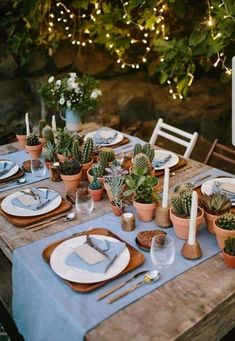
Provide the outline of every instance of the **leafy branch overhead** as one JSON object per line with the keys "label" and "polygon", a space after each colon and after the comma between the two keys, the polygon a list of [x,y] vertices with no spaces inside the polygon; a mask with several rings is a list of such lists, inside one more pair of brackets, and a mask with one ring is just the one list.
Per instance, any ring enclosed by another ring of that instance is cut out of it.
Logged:
{"label": "leafy branch overhead", "polygon": [[0,5],[2,16],[0,25],[4,31],[8,43],[15,56],[23,65],[29,63],[32,50],[36,45],[44,47],[50,55],[57,49],[61,41],[68,40],[80,50],[84,49],[89,50],[94,45],[105,48],[121,68],[129,68],[133,69],[146,68],[152,77],[156,75],[160,83],[169,85],[169,91],[174,98],[182,98],[186,97],[190,86],[197,75],[214,68],[218,68],[221,72],[221,81],[225,81],[231,78],[231,58],[234,52],[235,26],[235,0],[205,0],[201,1],[171,0],[150,0],[146,1],[138,0],[108,0],[66,0],[62,2],[47,0],[3,0]]}

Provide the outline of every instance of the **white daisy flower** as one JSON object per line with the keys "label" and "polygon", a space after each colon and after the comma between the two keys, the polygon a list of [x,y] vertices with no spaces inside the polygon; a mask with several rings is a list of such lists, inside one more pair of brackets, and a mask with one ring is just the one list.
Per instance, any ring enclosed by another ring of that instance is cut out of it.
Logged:
{"label": "white daisy flower", "polygon": [[65,99],[62,97],[61,99],[60,97],[59,104],[62,105],[65,103]]}
{"label": "white daisy flower", "polygon": [[48,83],[52,83],[54,80],[54,76],[52,76],[48,79]]}
{"label": "white daisy flower", "polygon": [[91,94],[90,97],[91,99],[95,99],[103,94],[102,93],[100,90],[96,89],[94,89]]}
{"label": "white daisy flower", "polygon": [[72,72],[73,73],[69,73],[70,77],[72,78],[76,78],[77,74],[76,76],[76,73]]}
{"label": "white daisy flower", "polygon": [[59,88],[61,85],[61,80],[57,80],[56,83],[55,83],[57,88]]}

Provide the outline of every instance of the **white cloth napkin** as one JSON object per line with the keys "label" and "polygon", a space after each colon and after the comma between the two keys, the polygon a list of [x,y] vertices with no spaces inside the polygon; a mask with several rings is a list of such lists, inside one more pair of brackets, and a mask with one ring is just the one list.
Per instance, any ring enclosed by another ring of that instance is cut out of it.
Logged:
{"label": "white cloth napkin", "polygon": [[157,167],[161,167],[171,158],[171,154],[170,154],[166,152],[167,153],[155,153],[154,160],[153,158],[152,164],[153,166],[157,168]]}
{"label": "white cloth napkin", "polygon": [[5,162],[1,162],[0,165],[0,177],[8,173],[15,165],[16,164],[12,161],[3,161]]}

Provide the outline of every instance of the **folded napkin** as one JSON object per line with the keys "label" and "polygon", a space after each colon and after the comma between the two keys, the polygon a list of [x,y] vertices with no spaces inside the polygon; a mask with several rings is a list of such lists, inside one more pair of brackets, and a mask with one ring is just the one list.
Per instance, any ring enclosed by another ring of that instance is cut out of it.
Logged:
{"label": "folded napkin", "polygon": [[94,138],[95,143],[99,145],[100,144],[108,144],[112,143],[115,139],[117,135],[117,132],[113,131],[99,131],[101,132],[96,132],[96,133],[92,135],[93,140]]}
{"label": "folded napkin", "polygon": [[[230,183],[226,183],[218,181],[214,181],[213,184],[211,191],[211,195],[213,193],[221,192],[220,193],[227,196],[227,198],[233,202],[235,202],[235,191],[234,184]],[[230,187],[230,191],[228,190]]]}
{"label": "folded napkin", "polygon": [[45,207],[50,204],[53,200],[59,196],[59,193],[45,189],[41,189],[34,187],[32,187],[31,192],[35,196],[22,193],[22,195],[15,198],[13,198],[11,202],[13,206],[16,206],[21,208],[28,209],[32,211],[36,211],[41,209]]}
{"label": "folded napkin", "polygon": [[16,164],[12,161],[3,161],[5,162],[1,162],[0,165],[0,177],[8,173],[15,165]]}
{"label": "folded napkin", "polygon": [[[105,273],[113,263],[117,257],[118,257],[125,247],[125,243],[121,242],[112,242],[105,240],[99,240],[94,237],[90,237],[93,245],[99,249],[103,251],[104,255],[100,253],[98,261],[91,265],[92,262],[86,262],[84,255],[79,256],[79,250],[74,249],[74,251],[66,258],[65,262],[68,266],[72,266],[84,270],[96,273]],[[100,258],[100,255],[105,256]]]}
{"label": "folded napkin", "polygon": [[154,159],[153,158],[152,164],[155,168],[160,167],[161,167],[171,158],[171,154],[167,153],[156,153]]}

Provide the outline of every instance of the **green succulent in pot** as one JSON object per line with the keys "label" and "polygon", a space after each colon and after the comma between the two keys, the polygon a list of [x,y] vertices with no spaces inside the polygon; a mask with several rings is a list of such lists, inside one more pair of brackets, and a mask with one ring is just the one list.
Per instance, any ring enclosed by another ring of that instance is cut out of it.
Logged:
{"label": "green succulent in pot", "polygon": [[227,230],[235,230],[235,214],[231,212],[226,212],[228,213],[225,213],[215,220],[216,224],[216,225],[222,229]]}
{"label": "green succulent in pot", "polygon": [[89,184],[89,188],[93,190],[95,190],[102,189],[102,185],[101,182],[97,179],[98,178],[94,176],[94,177],[93,181]]}
{"label": "green succulent in pot", "polygon": [[43,155],[46,161],[51,162],[55,162],[56,160],[56,156],[55,145],[49,141],[45,146],[44,148]]}
{"label": "green succulent in pot", "polygon": [[63,155],[67,157],[71,157],[72,156],[73,146],[74,135],[65,128],[61,130],[58,130],[58,131],[56,135],[57,142],[57,146],[56,149],[57,153]]}
{"label": "green succulent in pot", "polygon": [[228,268],[235,268],[235,237],[228,237],[228,238],[224,240],[224,248],[222,251],[223,256],[224,258],[225,264],[226,264]]}
{"label": "green succulent in pot", "polygon": [[232,205],[232,203],[227,197],[227,196],[219,192],[217,193],[213,193],[209,195],[205,194],[200,198],[200,204],[204,209],[207,212],[214,215],[220,215],[230,210]]}
{"label": "green succulent in pot", "polygon": [[15,131],[16,135],[26,135],[26,127],[25,123],[19,123],[15,125]]}
{"label": "green succulent in pot", "polygon": [[65,161],[60,163],[58,167],[59,172],[63,175],[74,175],[80,173],[82,167],[81,163],[77,160],[73,159],[69,160],[65,160]]}
{"label": "green succulent in pot", "polygon": [[36,146],[41,144],[39,140],[39,137],[37,135],[33,134],[31,134],[31,135],[27,137],[26,141],[26,145],[29,146]]}

